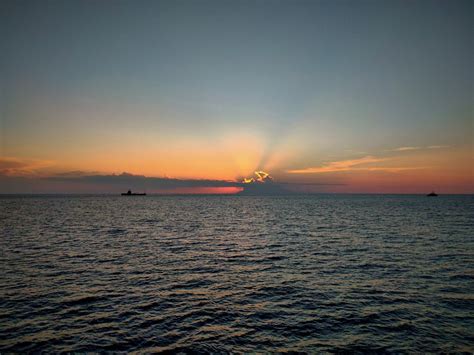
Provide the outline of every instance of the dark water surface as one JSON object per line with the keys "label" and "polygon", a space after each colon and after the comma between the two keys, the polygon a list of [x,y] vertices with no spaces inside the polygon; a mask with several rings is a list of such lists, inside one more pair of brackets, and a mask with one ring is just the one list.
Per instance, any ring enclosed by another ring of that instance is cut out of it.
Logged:
{"label": "dark water surface", "polygon": [[273,352],[277,351],[330,352],[350,351],[371,352],[473,352],[474,346],[474,196],[469,196],[344,196],[319,195],[303,197],[170,196],[122,197],[93,196],[85,197],[0,197],[1,264],[0,289],[0,351],[88,351],[92,350],[129,351]]}

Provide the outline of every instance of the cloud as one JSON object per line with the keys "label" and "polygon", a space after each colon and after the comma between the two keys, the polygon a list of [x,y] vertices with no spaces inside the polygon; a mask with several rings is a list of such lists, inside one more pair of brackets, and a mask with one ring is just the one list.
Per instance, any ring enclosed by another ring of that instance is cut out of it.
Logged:
{"label": "cloud", "polygon": [[419,146],[404,146],[388,150],[389,151],[397,152],[410,151],[428,149],[438,149],[447,148],[450,146],[446,145],[430,145],[432,146],[427,146],[423,147]]}
{"label": "cloud", "polygon": [[313,167],[301,169],[291,170],[286,171],[291,174],[311,174],[326,173],[346,171],[355,170],[367,170],[367,167],[361,167],[361,165],[371,164],[380,162],[388,160],[385,158],[379,158],[371,156],[365,156],[365,157],[357,159],[346,160],[331,162],[318,167]]}
{"label": "cloud", "polygon": [[416,170],[425,169],[429,167],[424,166],[426,167],[371,167],[360,169],[357,170],[361,170],[376,171],[393,172],[397,172],[409,170]]}
{"label": "cloud", "polygon": [[77,170],[75,171],[62,172],[54,174],[52,177],[59,178],[57,177],[72,178],[85,176],[96,175],[100,174],[98,172],[86,171]]}
{"label": "cloud", "polygon": [[417,150],[422,149],[422,147],[410,146],[403,146],[405,147],[401,147],[390,150],[393,151],[406,151]]}
{"label": "cloud", "polygon": [[39,174],[42,169],[50,167],[55,164],[51,161],[32,159],[25,159],[9,157],[0,157],[0,175],[11,176],[30,176]]}
{"label": "cloud", "polygon": [[449,146],[447,145],[432,145],[425,148],[430,149],[438,149],[449,148]]}
{"label": "cloud", "polygon": [[189,188],[194,187],[239,187],[243,184],[236,182],[223,180],[193,179],[179,179],[171,178],[149,177],[141,175],[135,175],[125,172],[118,175],[114,174],[108,175],[85,175],[82,171],[78,176],[76,171],[43,178],[43,180],[67,183],[75,183],[107,186],[128,188],[151,189],[149,190],[160,189]]}
{"label": "cloud", "polygon": [[[389,158],[385,157],[377,157],[368,155],[362,158],[330,162],[317,167],[312,167],[301,169],[287,170],[287,173],[294,174],[314,174],[329,173],[349,171],[370,171],[393,172],[393,173],[410,170],[419,170],[429,168],[425,166],[412,167],[396,166],[373,166],[373,164],[395,159],[393,157]],[[396,149],[398,151],[403,151],[423,149],[419,147],[401,147]],[[438,147],[446,147],[444,146],[435,146]],[[435,149],[434,147],[429,149]]]}
{"label": "cloud", "polygon": [[13,176],[0,173],[0,193],[118,193],[131,189],[135,191],[160,192],[167,193],[171,192],[186,193],[193,190],[198,191],[209,192],[212,187],[218,191],[226,191],[230,188],[236,188],[241,187],[242,183],[222,180],[204,180],[181,179],[150,177],[125,173],[118,175],[83,175],[86,173],[79,171],[72,172],[61,173],[53,176]]}
{"label": "cloud", "polygon": [[103,175],[97,174],[90,175],[82,171],[61,172],[52,176],[12,176],[0,174],[0,193],[109,193],[117,193],[126,191],[130,189],[134,191],[145,191],[151,193],[232,193],[241,191],[246,194],[275,194],[290,193],[293,187],[304,187],[332,185],[341,185],[336,183],[307,183],[275,182],[263,184],[246,184],[236,181],[201,179],[184,179],[153,177],[149,177],[127,173]]}

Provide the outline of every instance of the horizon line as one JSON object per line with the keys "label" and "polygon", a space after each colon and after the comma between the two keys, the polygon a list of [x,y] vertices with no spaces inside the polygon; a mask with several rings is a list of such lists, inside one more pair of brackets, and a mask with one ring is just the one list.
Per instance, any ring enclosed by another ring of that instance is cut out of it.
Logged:
{"label": "horizon line", "polygon": [[[229,196],[254,197],[252,196],[261,197],[295,196],[314,195],[403,195],[426,196],[426,192],[413,193],[403,192],[324,192],[291,192],[289,193],[271,194],[273,195],[265,194],[260,194],[256,193],[251,195],[247,194],[233,193],[146,193],[146,196]],[[113,196],[122,197],[121,193],[111,193],[107,192],[101,193],[91,193],[73,192],[67,193],[61,192],[57,193],[53,192],[32,192],[30,193],[0,193],[0,197],[3,196],[75,196]],[[437,192],[437,196],[454,196],[452,195],[465,196],[474,195],[474,192],[468,193],[441,193]]]}

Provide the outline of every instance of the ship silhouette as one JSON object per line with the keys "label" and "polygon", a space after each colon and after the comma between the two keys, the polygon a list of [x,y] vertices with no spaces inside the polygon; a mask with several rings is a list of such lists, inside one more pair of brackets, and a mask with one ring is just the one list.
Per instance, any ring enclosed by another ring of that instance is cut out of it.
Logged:
{"label": "ship silhouette", "polygon": [[434,197],[438,196],[433,190],[432,192],[426,195],[428,197]]}
{"label": "ship silhouette", "polygon": [[147,194],[145,193],[132,193],[132,191],[130,190],[128,190],[127,193],[121,193],[122,196],[143,196]]}

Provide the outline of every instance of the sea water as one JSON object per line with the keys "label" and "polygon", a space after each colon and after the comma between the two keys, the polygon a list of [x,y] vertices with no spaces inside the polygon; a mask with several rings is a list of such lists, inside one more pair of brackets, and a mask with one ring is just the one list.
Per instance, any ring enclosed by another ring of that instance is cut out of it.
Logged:
{"label": "sea water", "polygon": [[468,196],[355,195],[263,196],[4,196],[0,198],[1,265],[0,286],[0,351],[81,351],[260,352],[294,351],[307,352],[474,352],[474,196]]}

